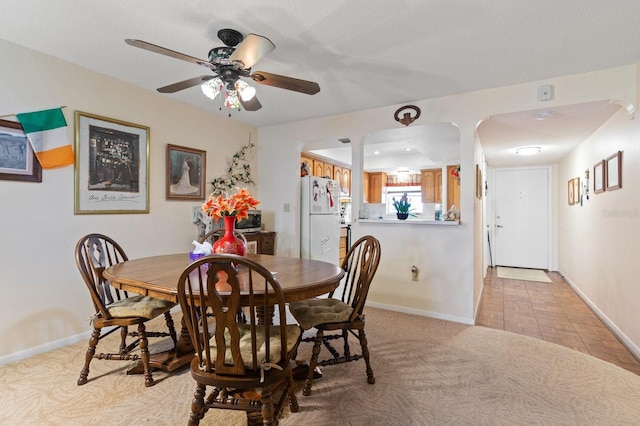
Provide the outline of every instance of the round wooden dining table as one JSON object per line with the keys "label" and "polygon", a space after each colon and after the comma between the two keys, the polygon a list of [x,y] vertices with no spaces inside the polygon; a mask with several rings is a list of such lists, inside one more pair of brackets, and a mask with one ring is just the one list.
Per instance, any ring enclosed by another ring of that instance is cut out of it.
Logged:
{"label": "round wooden dining table", "polygon": [[[188,253],[181,253],[142,258],[125,261],[107,268],[103,273],[104,278],[108,280],[112,286],[122,290],[178,303],[177,286],[180,275],[191,262]],[[275,275],[282,289],[286,303],[312,298],[328,293],[337,288],[345,272],[337,265],[321,261],[289,257],[254,254],[247,254],[246,257],[264,266]],[[177,347],[171,351],[152,354],[150,367],[171,371],[189,362],[193,356],[193,349],[186,327],[183,321]],[[135,369],[132,373],[138,373]]]}

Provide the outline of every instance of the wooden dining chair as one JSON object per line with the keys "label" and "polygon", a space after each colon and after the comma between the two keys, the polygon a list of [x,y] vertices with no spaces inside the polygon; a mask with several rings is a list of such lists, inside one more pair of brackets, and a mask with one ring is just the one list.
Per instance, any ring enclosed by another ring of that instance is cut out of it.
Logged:
{"label": "wooden dining chair", "polygon": [[[291,362],[295,357],[303,330],[297,325],[287,325],[284,297],[277,279],[262,265],[241,256],[220,254],[204,257],[193,262],[184,271],[178,280],[178,298],[196,355],[191,364],[191,374],[196,383],[196,389],[191,405],[189,425],[197,425],[211,407],[244,410],[250,420],[260,416],[264,425],[277,424],[284,407],[284,402],[288,399],[291,412],[298,412],[298,405],[293,389]],[[275,325],[268,321],[258,322],[259,312],[275,312],[282,321]],[[238,322],[235,314],[242,305],[247,312],[248,323]],[[210,395],[206,395],[207,387],[211,387]]]}
{"label": "wooden dining chair", "polygon": [[[92,233],[81,238],[76,245],[75,258],[77,266],[90,294],[95,312],[90,318],[93,328],[85,358],[85,362],[76,384],[81,385],[87,383],[90,363],[94,359],[133,361],[140,359],[142,361],[145,386],[155,385],[149,363],[148,337],[171,337],[175,349],[177,337],[170,311],[177,304],[147,296],[129,294],[111,286],[103,276],[103,271],[112,265],[129,260],[121,246],[111,238],[102,234]],[[101,340],[117,330],[120,330],[120,346],[116,352],[96,354],[96,347]],[[150,332],[146,330],[145,322],[164,314],[168,332]],[[129,327],[137,325],[137,332],[129,332]],[[141,354],[131,353],[137,346]],[[127,345],[128,336],[136,339]],[[102,334],[102,330],[106,326],[109,330]]]}
{"label": "wooden dining chair", "polygon": [[[314,343],[308,374],[303,391],[303,395],[310,396],[316,365],[325,366],[354,361],[364,357],[366,367],[367,381],[371,384],[375,384],[375,378],[370,363],[368,346],[364,329],[365,325],[365,317],[363,310],[371,283],[379,264],[381,250],[379,241],[374,236],[363,236],[351,246],[341,266],[345,272],[345,277],[339,287],[329,294],[329,298],[317,298],[294,302],[289,305],[290,312],[305,330],[313,328],[317,330],[314,337],[304,338],[303,341]],[[361,354],[351,354],[348,338],[350,333],[359,340],[361,348]],[[322,360],[318,360],[322,344],[331,352],[332,357]],[[331,345],[331,340],[343,339],[343,350],[342,354]]]}

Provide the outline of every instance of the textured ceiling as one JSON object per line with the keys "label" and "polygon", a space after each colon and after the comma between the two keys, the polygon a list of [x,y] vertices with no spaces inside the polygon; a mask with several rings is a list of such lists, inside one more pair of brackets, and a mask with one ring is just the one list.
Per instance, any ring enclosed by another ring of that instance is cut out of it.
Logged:
{"label": "textured ceiling", "polygon": [[[76,0],[40,1],[2,0],[0,7],[0,38],[62,59],[154,91],[159,87],[203,74],[203,69],[196,65],[129,46],[124,41],[125,37],[139,39],[206,60],[209,49],[222,45],[217,36],[218,29],[233,28],[244,34],[255,33],[268,37],[277,48],[257,63],[252,69],[319,82],[321,92],[312,96],[257,84],[257,94],[264,108],[255,112],[233,111],[231,118],[257,127],[384,106],[409,103],[419,100],[631,64],[640,59],[640,2],[635,0],[541,0],[535,1],[513,0],[403,0],[323,0],[235,1],[157,0],[118,1]],[[206,99],[197,86],[168,96],[225,115],[229,112],[217,102]]]}

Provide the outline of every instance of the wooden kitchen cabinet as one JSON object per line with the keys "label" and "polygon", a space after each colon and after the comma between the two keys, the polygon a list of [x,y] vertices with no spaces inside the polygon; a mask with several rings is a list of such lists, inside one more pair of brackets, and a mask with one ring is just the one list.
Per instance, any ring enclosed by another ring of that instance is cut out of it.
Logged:
{"label": "wooden kitchen cabinet", "polygon": [[363,190],[363,202],[368,203],[369,201],[369,192],[370,186],[369,173],[364,171],[363,176],[363,180],[362,184]]}
{"label": "wooden kitchen cabinet", "polygon": [[442,168],[436,169],[425,169],[421,170],[421,183],[422,203],[442,203]]}
{"label": "wooden kitchen cabinet", "polygon": [[245,233],[244,235],[247,240],[247,253],[266,254],[275,255],[275,242],[276,232],[256,232],[254,233]]}
{"label": "wooden kitchen cabinet", "polygon": [[309,169],[309,174],[312,175],[313,175],[313,159],[304,155],[301,155],[301,159],[300,163],[302,169],[302,165],[305,163],[308,165]]}
{"label": "wooden kitchen cabinet", "polygon": [[349,248],[348,243],[349,234],[349,230],[346,225],[341,228],[339,243],[339,265],[341,265],[344,259]]}
{"label": "wooden kitchen cabinet", "polygon": [[333,165],[333,173],[332,178],[338,182],[338,185],[341,193],[343,192],[342,183],[343,168],[339,166],[335,165]]}
{"label": "wooden kitchen cabinet", "polygon": [[323,177],[327,177],[331,179],[333,178],[334,174],[334,166],[332,163],[324,162],[324,172],[322,176]]}
{"label": "wooden kitchen cabinet", "polygon": [[457,210],[460,211],[460,179],[452,175],[451,171],[457,168],[457,164],[452,166],[447,166],[447,201],[446,210],[443,208],[443,212],[450,209],[452,205],[455,205]]}
{"label": "wooden kitchen cabinet", "polygon": [[317,177],[321,177],[324,175],[325,167],[325,163],[322,161],[317,159],[313,159],[313,162],[312,175]]}
{"label": "wooden kitchen cabinet", "polygon": [[382,172],[369,172],[369,180],[368,203],[382,203],[382,196],[383,188],[386,184],[386,173]]}
{"label": "wooden kitchen cabinet", "polygon": [[340,182],[341,189],[343,193],[350,197],[351,193],[351,170],[347,168],[343,168],[342,171],[342,178]]}

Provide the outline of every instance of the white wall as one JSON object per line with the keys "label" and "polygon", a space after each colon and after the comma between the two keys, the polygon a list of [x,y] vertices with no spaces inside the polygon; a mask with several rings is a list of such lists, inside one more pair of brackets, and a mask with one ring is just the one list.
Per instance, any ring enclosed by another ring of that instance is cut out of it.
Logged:
{"label": "white wall", "polygon": [[[558,241],[559,261],[559,270],[631,349],[640,357],[640,326],[639,322],[640,288],[638,281],[640,274],[640,264],[638,256],[640,252],[640,141],[640,123],[639,119],[631,120],[624,107],[588,139],[563,159],[559,166],[559,189],[558,193],[559,235]],[[623,151],[622,188],[597,194],[593,193],[593,167],[595,163],[613,154],[619,150]],[[590,196],[588,201],[583,201],[583,205],[568,206],[566,189],[568,180],[578,176],[583,181],[587,168],[590,172]]]}
{"label": "white wall", "polygon": [[[543,104],[548,108],[605,99],[635,100],[636,80],[634,65],[618,68],[429,100],[411,101],[422,110],[421,124],[451,122],[458,126],[461,136],[461,206],[462,224],[458,227],[440,228],[407,224],[392,227],[366,223],[353,223],[353,238],[370,233],[381,241],[382,249],[381,263],[369,296],[369,302],[374,305],[463,322],[472,323],[481,291],[483,271],[482,257],[485,232],[482,228],[482,203],[475,198],[475,163],[482,164],[483,155],[481,145],[475,141],[475,126],[490,115],[541,108],[536,97],[538,87],[543,84],[555,84],[555,100]],[[297,256],[299,252],[298,163],[300,151],[306,143],[327,138],[349,137],[352,142],[353,175],[352,192],[361,195],[362,167],[361,161],[362,143],[368,133],[401,127],[392,117],[399,104],[387,107],[262,128],[259,129],[261,175],[260,198],[273,216],[265,219],[278,231],[277,253],[283,255]],[[419,283],[411,282],[411,265],[416,265],[421,271]],[[360,207],[358,195],[353,198],[352,212],[357,213]],[[283,212],[285,203],[296,208]]]}
{"label": "white wall", "polygon": [[[170,96],[143,90],[105,76],[0,40],[0,55],[3,59],[0,69],[0,115],[32,111],[61,106],[67,121],[69,142],[74,142],[74,109],[150,127],[150,214],[74,215],[74,166],[44,170],[42,183],[0,181],[2,240],[0,247],[0,284],[2,288],[0,334],[0,363],[12,360],[23,351],[45,349],[74,339],[91,329],[87,319],[92,313],[90,297],[74,263],[74,247],[79,238],[88,232],[102,232],[114,237],[132,258],[175,252],[188,252],[196,235],[195,226],[190,222],[191,207],[201,202],[165,200],[166,144],[172,144],[207,150],[207,182],[223,174],[226,169],[226,160],[248,141],[250,131],[257,140],[257,129],[171,100]],[[258,178],[257,162],[253,161],[254,177]]]}

